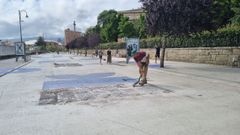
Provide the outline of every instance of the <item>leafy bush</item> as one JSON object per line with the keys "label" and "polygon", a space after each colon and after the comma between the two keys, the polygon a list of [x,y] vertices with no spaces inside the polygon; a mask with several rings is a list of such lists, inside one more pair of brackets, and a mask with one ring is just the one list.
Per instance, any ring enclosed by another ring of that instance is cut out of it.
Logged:
{"label": "leafy bush", "polygon": [[46,48],[47,51],[50,52],[54,52],[59,50],[56,46],[52,45],[47,45]]}
{"label": "leafy bush", "polygon": [[[204,32],[195,34],[191,34],[187,36],[175,37],[171,36],[165,37],[156,37],[144,39],[140,40],[140,48],[154,48],[155,45],[160,45],[161,47],[163,39],[165,38],[165,43],[167,48],[177,48],[196,47],[227,47],[240,46],[240,26],[238,25],[229,25],[225,27],[217,30],[218,31],[213,32],[205,31]],[[114,42],[110,43],[100,44],[100,48],[105,49],[109,48],[114,49],[118,48],[119,49],[125,48],[125,43],[121,43]]]}
{"label": "leafy bush", "polygon": [[109,49],[107,48],[114,49],[120,49],[125,48],[125,42],[117,43],[119,42],[112,42],[108,43],[100,44],[99,47],[101,49]]}

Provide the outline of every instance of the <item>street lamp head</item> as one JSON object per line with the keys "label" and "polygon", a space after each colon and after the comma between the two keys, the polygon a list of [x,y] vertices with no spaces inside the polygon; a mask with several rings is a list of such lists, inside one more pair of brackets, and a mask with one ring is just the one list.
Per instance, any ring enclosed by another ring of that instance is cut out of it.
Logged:
{"label": "street lamp head", "polygon": [[21,17],[21,12],[25,12],[26,16],[24,17],[28,18],[29,17],[26,10],[19,10],[19,14]]}

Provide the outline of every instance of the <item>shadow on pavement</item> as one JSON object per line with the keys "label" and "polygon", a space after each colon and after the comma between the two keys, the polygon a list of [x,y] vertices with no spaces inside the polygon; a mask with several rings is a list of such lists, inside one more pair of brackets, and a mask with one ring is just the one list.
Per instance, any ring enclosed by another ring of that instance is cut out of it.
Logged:
{"label": "shadow on pavement", "polygon": [[88,87],[92,87],[103,86],[112,85],[130,83],[132,83],[136,80],[125,76],[115,76],[114,77],[115,73],[109,72],[107,73],[95,73],[84,75],[72,75],[74,74],[64,75],[48,76],[48,78],[55,79],[54,81],[48,81],[44,82],[43,86],[43,90],[51,90],[69,88],[73,88]]}
{"label": "shadow on pavement", "polygon": [[37,72],[42,70],[39,68],[21,68],[19,69],[18,69],[15,71],[11,73],[24,73]]}

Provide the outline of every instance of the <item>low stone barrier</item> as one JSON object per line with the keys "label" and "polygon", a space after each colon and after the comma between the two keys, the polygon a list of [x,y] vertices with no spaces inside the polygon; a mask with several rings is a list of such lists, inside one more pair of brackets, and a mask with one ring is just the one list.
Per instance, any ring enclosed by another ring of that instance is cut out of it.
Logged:
{"label": "low stone barrier", "polygon": [[191,62],[196,63],[214,64],[217,65],[225,65],[232,66],[234,60],[238,59],[239,56],[240,58],[240,47],[216,47],[210,48],[202,47],[200,48],[175,48],[167,49],[166,52],[166,60],[175,61]]}
{"label": "low stone barrier", "polygon": [[[233,62],[239,58],[240,56],[240,47],[200,47],[198,48],[166,48],[165,59],[165,60],[172,61],[192,62],[193,63],[202,63],[209,64],[222,65],[233,66]],[[116,50],[112,50],[112,55],[114,56],[125,57],[126,55],[126,50],[124,49],[119,49],[118,52],[118,54],[116,54]],[[155,55],[155,49],[142,49],[140,50],[145,51],[149,53],[151,59],[154,59]],[[91,55],[95,53],[95,50],[88,50],[88,55]],[[104,54],[106,55],[107,50],[103,50]],[[83,50],[79,51],[83,54],[84,54],[84,51]]]}

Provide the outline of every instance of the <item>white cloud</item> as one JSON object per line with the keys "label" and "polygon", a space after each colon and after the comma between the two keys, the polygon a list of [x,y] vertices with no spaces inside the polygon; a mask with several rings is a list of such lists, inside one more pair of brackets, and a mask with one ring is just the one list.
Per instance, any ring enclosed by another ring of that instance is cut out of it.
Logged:
{"label": "white cloud", "polygon": [[49,36],[58,36],[63,37],[63,31],[68,27],[72,28],[72,24],[75,19],[78,27],[77,28],[83,31],[87,28],[95,25],[97,20],[97,16],[101,11],[106,10],[112,9],[119,10],[126,10],[141,7],[141,4],[136,0],[0,0],[0,12],[1,16],[0,21],[0,39],[2,38],[19,37],[18,10],[20,9],[24,9],[28,12],[29,18],[25,18],[23,13],[22,17],[24,21],[22,24],[23,28],[23,35],[27,37],[36,36],[40,35],[38,33],[43,33]]}

